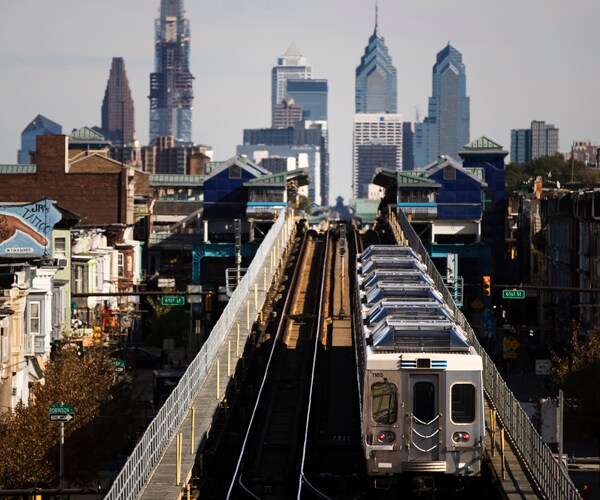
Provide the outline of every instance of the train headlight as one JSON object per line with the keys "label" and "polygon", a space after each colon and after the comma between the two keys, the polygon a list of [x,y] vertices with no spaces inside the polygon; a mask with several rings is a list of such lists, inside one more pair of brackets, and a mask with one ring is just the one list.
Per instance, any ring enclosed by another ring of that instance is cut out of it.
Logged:
{"label": "train headlight", "polygon": [[395,439],[395,435],[393,432],[389,431],[382,431],[377,434],[377,441],[382,444],[385,443],[389,443],[394,441]]}
{"label": "train headlight", "polygon": [[460,431],[459,432],[455,432],[452,436],[452,440],[457,443],[461,443],[468,442],[470,438],[470,436],[468,432]]}

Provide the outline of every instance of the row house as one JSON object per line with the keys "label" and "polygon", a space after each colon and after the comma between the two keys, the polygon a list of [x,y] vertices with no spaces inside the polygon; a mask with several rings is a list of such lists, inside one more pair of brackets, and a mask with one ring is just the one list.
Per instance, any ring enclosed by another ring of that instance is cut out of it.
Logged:
{"label": "row house", "polygon": [[81,339],[88,344],[93,338],[98,342],[122,342],[130,332],[130,328],[137,319],[139,312],[139,298],[135,296],[121,296],[116,294],[127,292],[135,292],[141,284],[143,275],[142,268],[142,243],[132,238],[133,228],[109,227],[74,229],[72,233],[72,252],[71,256],[72,274],[72,337]]}
{"label": "row house", "polygon": [[28,204],[0,204],[0,411],[13,410],[20,400],[27,405],[30,389],[34,383],[43,383],[43,368],[49,357],[51,348],[66,335],[69,314],[70,278],[68,252],[70,244],[70,230],[79,220],[75,215],[59,207],[49,198]]}
{"label": "row house", "polygon": [[[135,318],[139,308],[133,298],[118,299],[109,295],[118,292],[133,292],[139,286],[143,272],[142,253],[148,238],[149,174],[111,159],[106,148],[94,149],[80,147],[75,138],[62,135],[39,135],[37,139],[36,163],[27,165],[0,165],[0,334],[0,411],[12,410],[20,400],[27,404],[31,384],[43,382],[44,364],[48,361],[52,348],[66,341],[91,342],[96,332],[96,341],[101,341],[102,327],[107,325],[102,316],[108,311],[111,317],[107,330],[121,339]],[[108,293],[104,298],[95,294]]]}
{"label": "row house", "polygon": [[519,280],[532,286],[527,292],[527,298],[535,299],[536,307],[528,307],[523,311],[526,321],[539,336],[540,340],[551,344],[563,344],[569,341],[574,323],[579,325],[582,336],[600,322],[600,297],[596,291],[600,288],[600,209],[600,190],[583,187],[577,191],[543,186],[542,178],[537,177],[533,192],[522,194],[519,199],[518,229],[517,233],[519,260]]}

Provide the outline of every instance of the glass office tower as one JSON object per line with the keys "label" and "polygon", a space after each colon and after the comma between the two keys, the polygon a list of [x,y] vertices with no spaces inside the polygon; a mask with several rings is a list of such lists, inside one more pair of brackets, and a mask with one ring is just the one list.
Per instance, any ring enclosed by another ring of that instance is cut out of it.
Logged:
{"label": "glass office tower", "polygon": [[173,136],[177,142],[189,145],[192,141],[192,126],[193,76],[189,69],[190,34],[189,22],[184,16],[183,0],[161,0],[160,16],[155,23],[155,72],[150,75],[150,121],[149,126],[150,134],[150,144],[158,136]]}
{"label": "glass office tower", "polygon": [[364,54],[361,58],[360,65],[356,68],[355,89],[355,113],[397,113],[397,74],[383,37],[379,33],[378,29],[377,14],[374,31],[370,37]]}
{"label": "glass office tower", "polygon": [[275,108],[277,104],[281,103],[286,94],[287,88],[287,79],[311,79],[312,69],[307,60],[300,52],[294,43],[291,43],[285,53],[277,59],[277,65],[272,68],[272,126],[275,126]]}
{"label": "glass office tower", "polygon": [[416,124],[415,133],[415,167],[419,168],[435,161],[441,155],[447,155],[455,160],[459,158],[458,154],[469,141],[470,127],[470,98],[466,96],[466,70],[462,60],[462,54],[449,44],[437,54],[436,61],[433,67],[432,88],[432,95],[429,99],[428,115],[422,123]]}

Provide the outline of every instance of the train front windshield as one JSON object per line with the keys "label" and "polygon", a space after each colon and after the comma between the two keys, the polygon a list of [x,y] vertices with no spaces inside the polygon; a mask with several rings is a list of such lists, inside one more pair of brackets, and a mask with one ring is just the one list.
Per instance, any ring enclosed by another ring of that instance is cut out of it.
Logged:
{"label": "train front windshield", "polygon": [[375,422],[381,424],[394,424],[397,419],[397,409],[398,407],[396,386],[385,380],[382,382],[377,382],[373,384],[371,388],[372,400],[372,414]]}

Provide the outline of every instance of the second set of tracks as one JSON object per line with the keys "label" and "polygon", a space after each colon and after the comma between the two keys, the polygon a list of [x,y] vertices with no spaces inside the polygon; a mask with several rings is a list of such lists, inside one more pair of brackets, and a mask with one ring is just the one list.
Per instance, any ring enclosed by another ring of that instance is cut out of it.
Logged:
{"label": "second set of tracks", "polygon": [[360,440],[360,417],[357,385],[353,382],[355,370],[352,342],[351,319],[347,264],[348,257],[340,248],[338,232],[300,231],[290,254],[282,282],[279,287],[279,302],[275,304],[267,326],[254,347],[241,392],[230,409],[230,421],[214,455],[208,457],[200,490],[202,498],[260,499],[323,498],[341,499],[360,498],[365,482]]}

